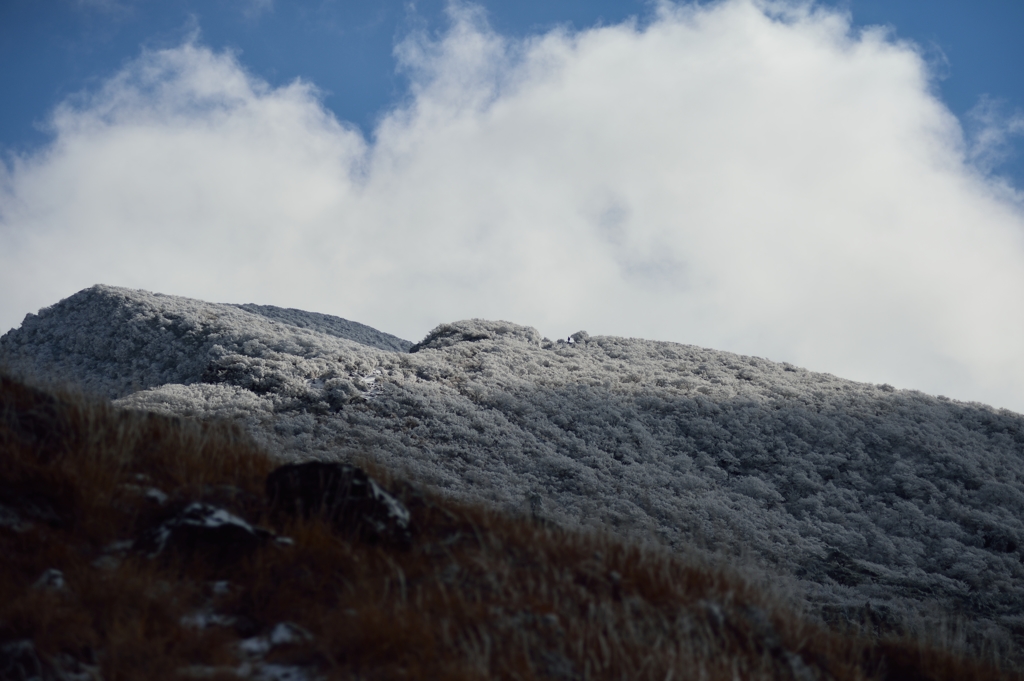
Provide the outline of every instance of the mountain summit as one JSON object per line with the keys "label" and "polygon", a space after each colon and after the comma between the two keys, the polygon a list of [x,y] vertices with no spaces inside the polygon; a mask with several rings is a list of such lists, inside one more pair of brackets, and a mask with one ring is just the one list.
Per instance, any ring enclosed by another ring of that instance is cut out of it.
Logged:
{"label": "mountain summit", "polygon": [[1015,640],[1021,633],[1024,591],[1024,415],[840,378],[762,359],[678,344],[575,333],[570,342],[543,340],[535,329],[506,322],[470,320],[440,325],[416,345],[357,323],[326,315],[255,305],[227,305],[97,285],[26,318],[22,326],[0,338],[0,367],[40,382],[71,382],[124,406],[175,415],[238,419],[280,459],[346,459],[358,451],[399,474],[450,494],[561,524],[600,526],[674,546],[738,557],[792,580],[810,607],[829,618],[857,619],[865,608],[889,618],[970,618],[969,634]]}

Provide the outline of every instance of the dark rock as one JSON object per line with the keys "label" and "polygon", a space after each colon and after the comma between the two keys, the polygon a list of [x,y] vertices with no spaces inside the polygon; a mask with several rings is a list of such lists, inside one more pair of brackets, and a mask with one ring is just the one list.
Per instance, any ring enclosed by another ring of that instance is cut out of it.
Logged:
{"label": "dark rock", "polygon": [[164,505],[169,500],[169,496],[160,489],[153,487],[146,488],[135,484],[127,483],[121,485],[119,488],[133,496],[142,498],[149,502],[158,506]]}
{"label": "dark rock", "polygon": [[57,484],[40,479],[23,479],[12,482],[0,482],[0,525],[8,526],[16,531],[22,531],[33,523],[42,523],[54,528],[67,528],[73,525],[75,494],[66,484]]}
{"label": "dark rock", "polygon": [[543,675],[562,681],[573,681],[582,677],[576,671],[573,662],[567,657],[561,653],[556,651],[540,650],[533,654],[534,662],[542,671]]}
{"label": "dark rock", "polygon": [[66,588],[66,582],[62,571],[51,567],[43,572],[33,585],[33,588],[45,590],[50,590],[57,591]]}
{"label": "dark rock", "polygon": [[41,680],[43,676],[43,667],[32,641],[27,639],[4,642],[0,646],[0,678],[4,681],[28,681]]}
{"label": "dark rock", "polygon": [[100,669],[96,662],[94,653],[90,650],[84,651],[91,662],[86,663],[67,653],[59,653],[50,658],[48,662],[52,674],[44,679],[51,678],[55,681],[102,681]]}
{"label": "dark rock", "polygon": [[[47,659],[41,658],[31,639],[19,639],[0,643],[0,681],[100,681],[101,677],[99,667],[95,664],[86,663],[67,653],[59,653]],[[83,652],[90,662],[95,663],[94,652],[87,648]]]}
{"label": "dark rock", "polygon": [[282,622],[276,624],[267,635],[248,638],[239,643],[239,650],[248,656],[261,656],[278,647],[308,643],[313,640],[312,634],[304,628],[294,623],[288,622]]}
{"label": "dark rock", "polygon": [[288,464],[273,471],[267,478],[266,491],[269,502],[275,510],[308,517],[315,514],[323,514],[341,531],[348,534],[359,534],[364,540],[375,541],[381,539],[407,544],[410,540],[410,514],[407,508],[358,467],[342,463],[310,462],[298,464]]}
{"label": "dark rock", "polygon": [[71,435],[66,412],[55,397],[42,390],[31,387],[10,376],[0,374],[0,403],[4,408],[0,410],[0,422],[8,439],[7,446],[13,448],[23,447],[32,451],[43,461],[59,453],[59,442]]}
{"label": "dark rock", "polygon": [[15,510],[0,503],[0,528],[5,528],[17,533],[24,532],[31,528],[31,524],[22,518],[20,514]]}
{"label": "dark rock", "polygon": [[253,552],[274,534],[269,531],[251,525],[244,520],[221,508],[201,502],[194,502],[185,507],[180,513],[154,527],[147,530],[134,542],[133,548],[145,553],[150,557],[155,557],[168,549],[187,554],[201,554],[214,562],[223,563],[235,560]]}
{"label": "dark rock", "polygon": [[222,485],[203,485],[199,499],[208,504],[221,507],[232,508],[245,515],[257,515],[264,507],[264,500],[261,494],[250,492],[234,485],[220,484]]}

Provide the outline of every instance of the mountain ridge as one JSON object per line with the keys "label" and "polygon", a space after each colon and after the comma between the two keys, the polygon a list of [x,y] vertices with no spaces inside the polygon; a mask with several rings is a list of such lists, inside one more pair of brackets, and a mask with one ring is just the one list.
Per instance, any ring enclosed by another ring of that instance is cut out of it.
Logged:
{"label": "mountain ridge", "polygon": [[576,343],[551,343],[533,329],[506,322],[467,320],[439,326],[409,352],[374,347],[315,328],[319,317],[298,318],[305,328],[237,307],[110,287],[93,287],[60,302],[0,339],[0,359],[10,371],[42,380],[73,381],[124,406],[180,415],[237,419],[283,459],[344,459],[361,452],[391,469],[452,495],[563,523],[607,527],[674,546],[695,546],[730,556],[742,555],[798,584],[809,607],[829,616],[852,618],[867,604],[895,616],[970,617],[973,635],[1020,641],[1024,627],[1024,417],[1009,411],[846,380],[756,358],[679,344],[576,334]]}

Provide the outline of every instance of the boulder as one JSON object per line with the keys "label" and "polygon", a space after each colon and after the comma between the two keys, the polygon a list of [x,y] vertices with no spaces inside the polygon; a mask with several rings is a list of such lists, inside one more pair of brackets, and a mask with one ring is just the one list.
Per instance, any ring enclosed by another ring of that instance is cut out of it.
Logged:
{"label": "boulder", "polygon": [[267,478],[266,491],[270,505],[274,510],[304,517],[321,514],[330,520],[339,531],[371,541],[384,540],[407,544],[411,539],[410,526],[411,516],[407,508],[358,467],[344,463],[308,462],[297,464],[286,464],[273,471]]}
{"label": "boulder", "polygon": [[295,645],[312,642],[313,638],[311,633],[299,625],[289,622],[280,622],[275,625],[269,634],[245,639],[239,643],[239,650],[245,655],[249,657],[263,656],[275,648],[290,645]]}
{"label": "boulder", "polygon": [[193,502],[177,514],[142,533],[134,543],[133,548],[145,553],[150,557],[155,557],[168,550],[189,554],[201,554],[214,562],[226,563],[248,555],[264,544],[274,534],[267,530],[253,526],[244,520],[221,508],[202,502]]}
{"label": "boulder", "polygon": [[22,681],[41,680],[43,676],[43,666],[32,641],[27,639],[0,642],[0,679],[9,679],[13,681]]}
{"label": "boulder", "polygon": [[50,591],[60,591],[66,587],[66,582],[62,570],[51,568],[45,570],[33,585],[33,588]]}

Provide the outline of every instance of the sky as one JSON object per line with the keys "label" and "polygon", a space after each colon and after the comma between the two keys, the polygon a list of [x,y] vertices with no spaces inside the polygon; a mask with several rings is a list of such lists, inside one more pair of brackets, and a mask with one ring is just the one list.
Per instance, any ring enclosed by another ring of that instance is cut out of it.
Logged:
{"label": "sky", "polygon": [[271,0],[59,0],[54,3],[8,0],[0,6],[0,329],[16,328],[25,316],[93,284],[103,283],[223,302],[272,304],[334,314],[416,341],[441,322],[478,317],[529,324],[553,339],[579,330],[694,344],[782,361],[846,377],[1024,411],[1024,102],[1022,4],[1015,1],[681,2],[283,2]]}

